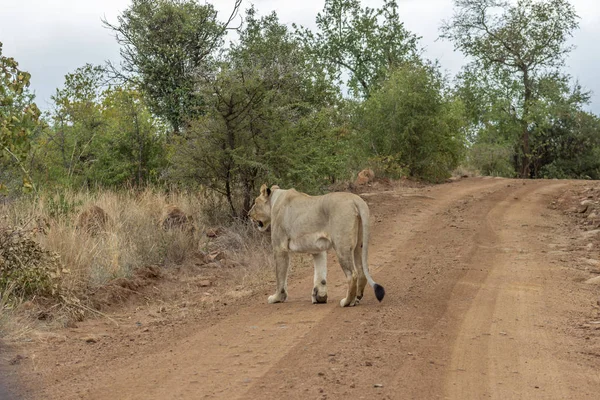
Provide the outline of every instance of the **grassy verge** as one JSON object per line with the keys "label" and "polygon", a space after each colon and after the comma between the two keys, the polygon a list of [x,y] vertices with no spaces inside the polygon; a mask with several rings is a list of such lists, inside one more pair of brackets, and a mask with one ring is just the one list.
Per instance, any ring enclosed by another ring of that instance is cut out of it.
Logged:
{"label": "grassy verge", "polygon": [[[221,213],[218,199],[187,193],[175,192],[168,194],[147,189],[143,192],[129,191],[117,192],[103,191],[98,193],[68,192],[57,195],[42,195],[39,199],[0,205],[0,227],[16,227],[27,232],[41,248],[58,255],[61,268],[58,296],[53,297],[31,291],[25,299],[12,296],[17,288],[6,285],[1,289],[0,306],[0,333],[16,329],[8,327],[16,311],[24,309],[18,304],[43,304],[44,314],[53,313],[52,318],[65,324],[94,313],[97,304],[89,300],[91,295],[106,286],[119,281],[122,287],[127,280],[136,278],[137,271],[150,267],[162,271],[171,271],[184,267],[194,267],[189,272],[207,265],[214,269],[227,269],[227,275],[237,287],[254,287],[271,278],[272,266],[269,238],[242,222],[231,222],[221,226],[215,224],[219,219],[226,220],[225,213]],[[89,232],[78,226],[78,215],[93,206],[100,207],[108,217],[98,232]],[[165,210],[174,205],[191,217],[186,226],[164,229],[163,224]]]}

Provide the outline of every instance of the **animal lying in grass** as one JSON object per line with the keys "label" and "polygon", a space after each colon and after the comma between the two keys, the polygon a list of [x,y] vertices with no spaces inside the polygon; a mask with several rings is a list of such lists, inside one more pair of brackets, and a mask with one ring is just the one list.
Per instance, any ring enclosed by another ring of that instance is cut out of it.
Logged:
{"label": "animal lying in grass", "polygon": [[343,307],[357,305],[362,298],[367,281],[373,288],[377,299],[381,302],[386,292],[382,286],[374,282],[369,273],[367,261],[369,233],[369,209],[364,200],[355,194],[340,192],[332,193],[321,196],[310,196],[292,189],[284,190],[275,185],[270,188],[263,184],[260,193],[249,213],[249,217],[256,223],[260,231],[266,231],[270,226],[276,269],[277,291],[267,299],[269,303],[277,303],[285,301],[287,297],[287,279],[290,252],[311,253],[314,259],[314,285],[311,298],[313,303],[327,303],[327,250],[334,248],[346,277],[348,285],[346,297],[339,303]]}

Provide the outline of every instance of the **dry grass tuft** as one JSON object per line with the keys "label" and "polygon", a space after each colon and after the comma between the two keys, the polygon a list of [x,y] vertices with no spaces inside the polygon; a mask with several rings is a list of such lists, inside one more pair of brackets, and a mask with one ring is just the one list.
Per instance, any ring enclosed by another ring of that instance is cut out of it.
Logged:
{"label": "dry grass tuft", "polygon": [[207,248],[209,252],[222,251],[225,253],[225,259],[231,261],[236,265],[242,267],[237,269],[234,278],[236,284],[246,287],[255,287],[263,284],[273,278],[274,265],[270,240],[270,235],[258,231],[251,223],[239,221],[223,229],[219,235],[207,244]]}
{"label": "dry grass tuft", "polygon": [[82,211],[77,218],[76,228],[83,232],[91,235],[95,235],[99,234],[105,230],[109,220],[108,214],[101,208],[95,205],[93,205],[88,208]]}
{"label": "dry grass tuft", "polygon": [[23,300],[13,295],[14,288],[14,284],[0,289],[0,337],[6,337],[13,340],[18,340],[21,338],[26,336],[32,329],[29,320],[18,313],[19,309],[22,308]]}

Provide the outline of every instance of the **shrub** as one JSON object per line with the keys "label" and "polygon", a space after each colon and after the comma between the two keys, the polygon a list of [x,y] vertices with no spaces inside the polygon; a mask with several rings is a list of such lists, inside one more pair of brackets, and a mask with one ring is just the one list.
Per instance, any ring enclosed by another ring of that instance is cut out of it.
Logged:
{"label": "shrub", "polygon": [[58,254],[43,249],[37,242],[32,239],[32,233],[27,231],[8,227],[9,228],[0,228],[0,289],[4,294],[9,288],[13,296],[21,297],[42,296],[58,296],[60,287],[61,275],[68,271],[62,267]]}

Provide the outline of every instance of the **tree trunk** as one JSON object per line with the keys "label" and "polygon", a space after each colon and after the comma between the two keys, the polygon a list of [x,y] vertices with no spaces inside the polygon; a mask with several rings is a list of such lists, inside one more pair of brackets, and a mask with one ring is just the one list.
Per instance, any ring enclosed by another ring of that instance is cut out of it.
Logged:
{"label": "tree trunk", "polygon": [[529,134],[528,129],[528,124],[526,120],[523,123],[521,139],[521,153],[520,159],[519,178],[526,179],[530,177],[530,166],[531,162],[529,154],[530,154]]}
{"label": "tree trunk", "polygon": [[230,171],[229,169],[227,172],[226,182],[225,184],[226,194],[227,200],[231,210],[232,216],[234,219],[237,215],[237,214],[233,200],[233,195],[230,183],[231,176]]}
{"label": "tree trunk", "polygon": [[246,179],[244,183],[244,189],[243,208],[242,212],[240,216],[241,219],[247,219],[249,210],[252,206],[252,189],[254,186],[254,182],[252,181],[254,180]]}
{"label": "tree trunk", "polygon": [[529,113],[530,103],[532,96],[532,92],[531,87],[532,83],[529,77],[529,71],[527,67],[524,67],[523,70],[524,96],[523,113],[521,121],[522,130],[521,134],[520,145],[521,155],[520,153],[519,178],[526,179],[530,178],[531,159],[530,158],[531,153],[529,131]]}
{"label": "tree trunk", "polygon": [[138,188],[142,188],[144,178],[143,180],[142,172],[144,168],[144,145],[142,135],[138,118],[138,114],[134,103],[130,98],[130,102],[131,112],[132,116],[136,133],[136,137],[138,146],[138,152],[137,169],[136,173],[137,177],[137,184]]}

